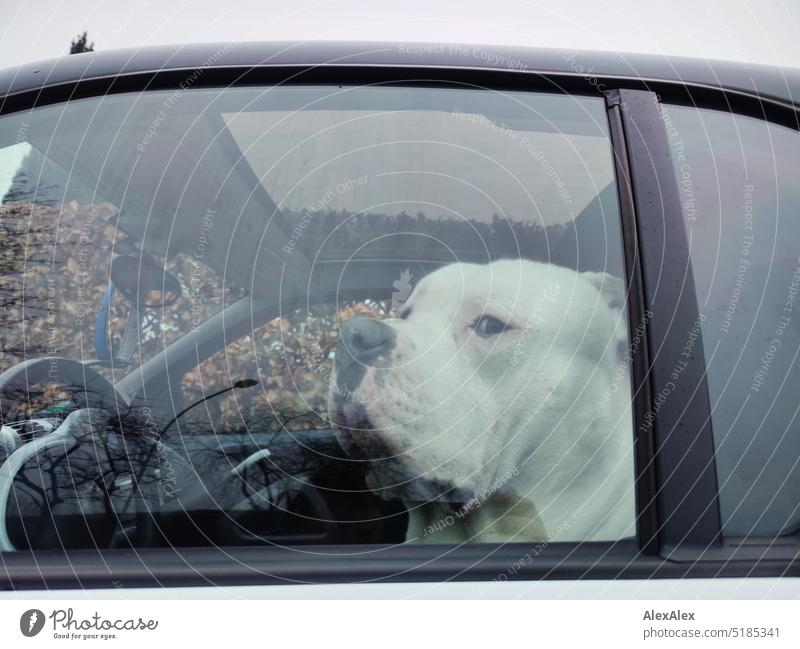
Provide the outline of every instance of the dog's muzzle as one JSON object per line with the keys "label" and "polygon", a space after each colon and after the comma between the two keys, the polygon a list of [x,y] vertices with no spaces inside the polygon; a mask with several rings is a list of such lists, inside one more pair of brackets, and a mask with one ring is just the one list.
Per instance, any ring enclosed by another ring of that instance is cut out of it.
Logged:
{"label": "dog's muzzle", "polygon": [[363,378],[367,367],[378,367],[385,366],[395,345],[396,334],[390,326],[378,320],[358,316],[347,321],[341,328],[341,339],[335,351],[336,380],[338,389],[351,396]]}

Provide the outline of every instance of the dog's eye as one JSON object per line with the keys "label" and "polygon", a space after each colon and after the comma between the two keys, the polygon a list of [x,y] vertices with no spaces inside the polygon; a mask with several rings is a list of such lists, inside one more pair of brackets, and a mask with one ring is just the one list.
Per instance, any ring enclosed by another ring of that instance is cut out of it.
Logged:
{"label": "dog's eye", "polygon": [[404,320],[405,320],[410,316],[412,309],[411,307],[406,307],[408,308],[403,309],[401,313],[399,315],[399,319]]}
{"label": "dog's eye", "polygon": [[510,328],[507,324],[491,316],[485,315],[479,318],[473,325],[473,328],[479,336],[490,336],[499,334]]}

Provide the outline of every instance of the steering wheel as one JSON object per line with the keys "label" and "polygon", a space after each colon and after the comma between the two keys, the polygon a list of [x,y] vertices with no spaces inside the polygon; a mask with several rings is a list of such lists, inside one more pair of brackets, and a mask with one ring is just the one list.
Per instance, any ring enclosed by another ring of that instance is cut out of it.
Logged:
{"label": "steering wheel", "polygon": [[70,400],[79,408],[98,408],[112,411],[125,402],[106,379],[89,366],[72,359],[61,357],[45,357],[23,361],[0,374],[0,417],[5,421],[14,405],[30,400],[32,396],[30,385],[59,384],[70,393]]}
{"label": "steering wheel", "polygon": [[[77,454],[76,449],[84,448],[94,457],[99,450],[106,452],[103,464],[109,467],[123,465],[122,475],[137,473],[135,467],[129,465],[134,455],[153,458],[155,441],[145,437],[137,438],[142,449],[133,449],[124,443],[118,443],[119,449],[111,457],[109,448],[88,439],[81,441],[93,429],[97,430],[98,422],[106,421],[109,440],[117,434],[114,430],[115,413],[120,406],[126,407],[126,403],[107,380],[90,367],[71,359],[59,357],[45,357],[22,362],[0,374],[0,414],[5,420],[14,406],[31,399],[31,386],[57,383],[70,393],[70,400],[76,407],[55,431],[16,449],[0,466],[0,550],[14,550],[6,525],[6,510],[17,474],[36,457],[38,467],[45,461],[52,461],[66,453]],[[155,533],[151,512],[137,512],[137,538],[140,543],[149,544]],[[118,520],[110,542],[112,547],[121,543],[120,537],[128,534]],[[153,502],[159,498],[154,484],[141,490],[141,497]],[[148,483],[139,474],[133,484],[138,490]],[[86,465],[100,471],[99,460],[94,460]],[[146,459],[144,469],[148,468]]]}

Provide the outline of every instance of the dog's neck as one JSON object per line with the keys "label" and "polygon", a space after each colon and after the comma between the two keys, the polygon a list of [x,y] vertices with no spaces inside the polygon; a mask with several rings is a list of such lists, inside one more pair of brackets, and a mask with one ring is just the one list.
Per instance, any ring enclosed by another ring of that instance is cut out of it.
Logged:
{"label": "dog's neck", "polygon": [[553,431],[546,442],[520,456],[519,449],[508,448],[508,457],[525,458],[515,467],[506,462],[497,463],[505,473],[494,482],[499,485],[496,492],[485,494],[468,510],[452,510],[442,503],[409,504],[408,541],[430,543],[615,540],[634,534],[633,467],[633,438],[628,395],[621,389],[620,395],[609,401],[593,420],[580,426],[571,420],[572,429],[565,425]]}
{"label": "dog's neck", "polygon": [[524,459],[508,489],[520,497],[533,501],[537,506],[542,524],[550,536],[557,530],[563,541],[614,540],[633,534],[634,509],[633,437],[628,390],[619,390],[589,422],[566,422],[553,432],[548,439]]}

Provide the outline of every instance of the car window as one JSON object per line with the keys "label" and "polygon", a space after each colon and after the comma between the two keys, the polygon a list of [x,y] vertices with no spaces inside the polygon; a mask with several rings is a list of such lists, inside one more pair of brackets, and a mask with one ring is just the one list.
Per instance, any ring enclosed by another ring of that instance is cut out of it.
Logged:
{"label": "car window", "polygon": [[[635,528],[630,352],[620,222],[605,104],[601,98],[525,92],[496,92],[454,85],[438,87],[386,86],[245,87],[122,94],[52,106],[0,119],[8,182],[2,217],[8,297],[20,304],[1,324],[5,340],[19,351],[6,357],[2,376],[5,463],[0,468],[0,547],[12,548],[361,543],[411,543],[615,540],[634,536]],[[81,249],[81,228],[92,230],[90,251]],[[31,329],[44,340],[33,354]],[[74,322],[79,307],[87,315],[81,329]],[[50,334],[67,342],[48,348]]]}
{"label": "car window", "polygon": [[796,533],[800,519],[800,429],[796,391],[800,381],[800,318],[796,296],[800,287],[800,261],[796,244],[800,203],[800,137],[796,130],[755,118],[718,111],[668,105],[663,107],[681,196],[702,325],[702,338],[706,360],[723,532],[730,536],[768,536]]}

